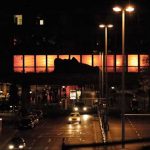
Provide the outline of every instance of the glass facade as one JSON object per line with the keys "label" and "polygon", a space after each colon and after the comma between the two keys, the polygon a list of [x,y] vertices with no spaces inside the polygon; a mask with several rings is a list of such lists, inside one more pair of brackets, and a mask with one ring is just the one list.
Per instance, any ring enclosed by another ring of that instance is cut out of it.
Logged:
{"label": "glass facade", "polygon": [[[70,61],[73,57],[77,59],[78,62],[92,66],[96,66],[101,67],[103,63],[102,55],[57,55],[59,56],[55,55],[14,55],[13,60],[14,72],[22,72],[27,73],[32,72],[30,73],[52,72],[54,69],[54,62],[56,58],[65,59],[70,59]],[[140,72],[140,69],[145,67],[149,67],[149,55],[142,55],[132,54],[130,55],[126,55],[126,60],[125,71],[133,73]],[[107,55],[107,63],[106,68],[108,72],[122,72],[122,67],[123,69],[122,62],[122,55]]]}

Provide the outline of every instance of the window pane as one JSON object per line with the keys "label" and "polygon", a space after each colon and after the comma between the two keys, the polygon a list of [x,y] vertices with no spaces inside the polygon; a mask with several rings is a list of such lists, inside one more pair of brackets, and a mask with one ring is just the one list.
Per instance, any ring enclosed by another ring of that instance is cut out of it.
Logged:
{"label": "window pane", "polygon": [[123,71],[123,67],[122,66],[120,67],[116,67],[116,72],[122,72]]}
{"label": "window pane", "polygon": [[36,72],[46,72],[46,55],[37,55],[36,58]]}
{"label": "window pane", "polygon": [[108,67],[107,65],[107,72],[114,72],[114,67]]}
{"label": "window pane", "polygon": [[[114,55],[107,55],[107,72],[114,72]],[[110,67],[111,66],[113,67]]]}
{"label": "window pane", "polygon": [[92,66],[92,55],[82,55],[82,62],[83,64],[87,64]]}
{"label": "window pane", "polygon": [[62,59],[69,59],[69,55],[59,55],[59,58]]}
{"label": "window pane", "polygon": [[140,66],[149,66],[149,56],[147,55],[140,55]]}
{"label": "window pane", "polygon": [[107,66],[114,66],[114,55],[107,55]]}
{"label": "window pane", "polygon": [[47,59],[48,72],[50,72],[54,71],[54,62],[57,57],[57,55],[49,55],[48,54]]}
{"label": "window pane", "polygon": [[138,72],[138,67],[128,67],[128,72]]}
{"label": "window pane", "polygon": [[24,58],[24,65],[25,73],[30,72],[35,72],[34,67],[34,55],[25,55]]}
{"label": "window pane", "polygon": [[122,68],[123,64],[123,59],[122,55],[116,55],[116,72],[122,72],[123,70],[123,66]]}
{"label": "window pane", "polygon": [[128,72],[138,72],[138,55],[128,55]]}
{"label": "window pane", "polygon": [[15,55],[14,58],[14,67],[23,67],[23,56],[21,55]]}
{"label": "window pane", "polygon": [[14,72],[23,72],[23,56],[21,55],[15,55],[14,58],[14,63],[13,61],[14,65]]}
{"label": "window pane", "polygon": [[138,66],[138,55],[128,55],[128,66]]}
{"label": "window pane", "polygon": [[22,15],[14,15],[14,23],[17,25],[22,25]]}
{"label": "window pane", "polygon": [[102,55],[93,55],[93,66],[96,66],[101,67],[102,65],[102,59],[103,61]]}
{"label": "window pane", "polygon": [[70,59],[74,58],[73,57],[79,62],[80,62],[80,55],[70,55]]}
{"label": "window pane", "polygon": [[122,55],[116,55],[116,66],[123,66],[122,63],[123,65],[122,60]]}

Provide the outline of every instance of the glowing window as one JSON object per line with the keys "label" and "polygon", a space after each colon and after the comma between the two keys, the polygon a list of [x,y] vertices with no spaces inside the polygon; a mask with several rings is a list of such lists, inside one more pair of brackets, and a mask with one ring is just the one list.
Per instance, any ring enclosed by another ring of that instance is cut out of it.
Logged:
{"label": "glowing window", "polygon": [[138,72],[138,55],[128,55],[128,72]]}
{"label": "glowing window", "polygon": [[123,64],[123,60],[122,55],[116,55],[116,72],[122,72],[123,66],[122,68]]}
{"label": "glowing window", "polygon": [[25,73],[30,72],[35,72],[34,65],[34,55],[25,55],[24,58],[24,67]]}
{"label": "glowing window", "polygon": [[14,63],[13,61],[14,65],[14,72],[23,72],[23,56],[21,55],[14,55]]}
{"label": "glowing window", "polygon": [[44,25],[44,20],[42,19],[40,19],[40,25]]}
{"label": "glowing window", "polygon": [[107,55],[107,71],[110,72],[114,72],[114,55]]}
{"label": "glowing window", "polygon": [[100,68],[102,66],[102,62],[103,60],[102,55],[93,55],[93,66],[98,66]]}
{"label": "glowing window", "polygon": [[14,23],[18,25],[22,25],[22,15],[14,15]]}
{"label": "glowing window", "polygon": [[70,59],[74,58],[73,57],[79,62],[80,62],[80,55],[70,55]]}
{"label": "glowing window", "polygon": [[149,66],[149,56],[147,55],[140,55],[140,66]]}
{"label": "glowing window", "polygon": [[92,55],[82,55],[82,63],[87,64],[92,66]]}
{"label": "glowing window", "polygon": [[46,72],[46,55],[36,55],[36,71],[37,73],[42,72]]}
{"label": "glowing window", "polygon": [[59,55],[59,58],[62,59],[69,59],[69,55]]}
{"label": "glowing window", "polygon": [[48,54],[47,59],[48,72],[50,72],[54,71],[54,61],[57,57],[57,55],[49,55]]}

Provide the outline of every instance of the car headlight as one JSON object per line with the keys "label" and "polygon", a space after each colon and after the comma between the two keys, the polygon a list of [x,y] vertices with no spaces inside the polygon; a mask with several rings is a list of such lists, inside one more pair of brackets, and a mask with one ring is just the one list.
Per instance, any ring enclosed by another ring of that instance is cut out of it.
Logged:
{"label": "car headlight", "polygon": [[83,110],[86,111],[87,111],[87,107],[83,107]]}
{"label": "car headlight", "polygon": [[14,149],[14,145],[11,144],[7,147],[10,149]]}
{"label": "car headlight", "polygon": [[70,121],[72,121],[72,118],[67,119]]}
{"label": "car headlight", "polygon": [[19,145],[19,148],[22,149],[25,147],[23,145]]}
{"label": "car headlight", "polygon": [[77,111],[78,111],[78,107],[74,107],[74,110]]}

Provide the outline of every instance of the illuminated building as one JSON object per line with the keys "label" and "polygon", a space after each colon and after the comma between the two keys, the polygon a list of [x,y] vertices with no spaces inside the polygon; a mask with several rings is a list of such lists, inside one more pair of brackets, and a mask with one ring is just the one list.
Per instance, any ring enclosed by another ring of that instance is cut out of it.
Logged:
{"label": "illuminated building", "polygon": [[[33,11],[33,14],[28,13],[28,11],[24,12],[23,10],[21,11],[16,11],[8,14],[8,22],[7,22],[10,32],[6,37],[11,40],[8,42],[8,46],[1,48],[5,50],[1,53],[1,59],[0,63],[1,69],[1,84],[10,83],[14,83],[18,85],[22,88],[22,92],[26,85],[29,85],[31,90],[42,93],[41,91],[47,95],[47,99],[51,100],[54,95],[50,94],[50,90],[52,87],[54,92],[58,88],[60,89],[56,92],[61,96],[61,87],[65,85],[66,86],[73,86],[75,89],[69,88],[72,90],[79,88],[90,88],[94,90],[98,89],[99,78],[98,74],[86,74],[81,74],[76,67],[76,73],[68,74],[64,73],[58,74],[53,74],[54,69],[55,71],[55,66],[54,62],[57,57],[63,60],[72,60],[73,57],[80,63],[95,67],[99,67],[100,71],[102,66],[101,58],[98,51],[94,54],[92,49],[90,53],[85,51],[84,49],[75,51],[70,48],[63,49],[60,45],[55,44],[56,41],[52,38],[48,38],[48,34],[57,34],[57,28],[54,32],[49,27],[52,22],[47,22],[46,16],[42,15],[37,15],[37,13]],[[149,62],[147,61],[150,57],[150,54],[138,54],[132,53],[130,54],[126,54],[126,62],[125,71],[127,75],[126,78],[126,84],[129,84],[132,77],[132,81],[134,84],[137,80],[139,72],[143,69],[150,66]],[[120,86],[122,69],[122,55],[120,54],[108,53],[107,58],[107,63],[106,67],[108,74],[108,82],[109,86],[113,85]],[[6,89],[2,86],[1,90]],[[6,27],[4,25],[2,29]],[[67,94],[69,94],[67,88]],[[10,52],[5,52],[9,50]]]}

